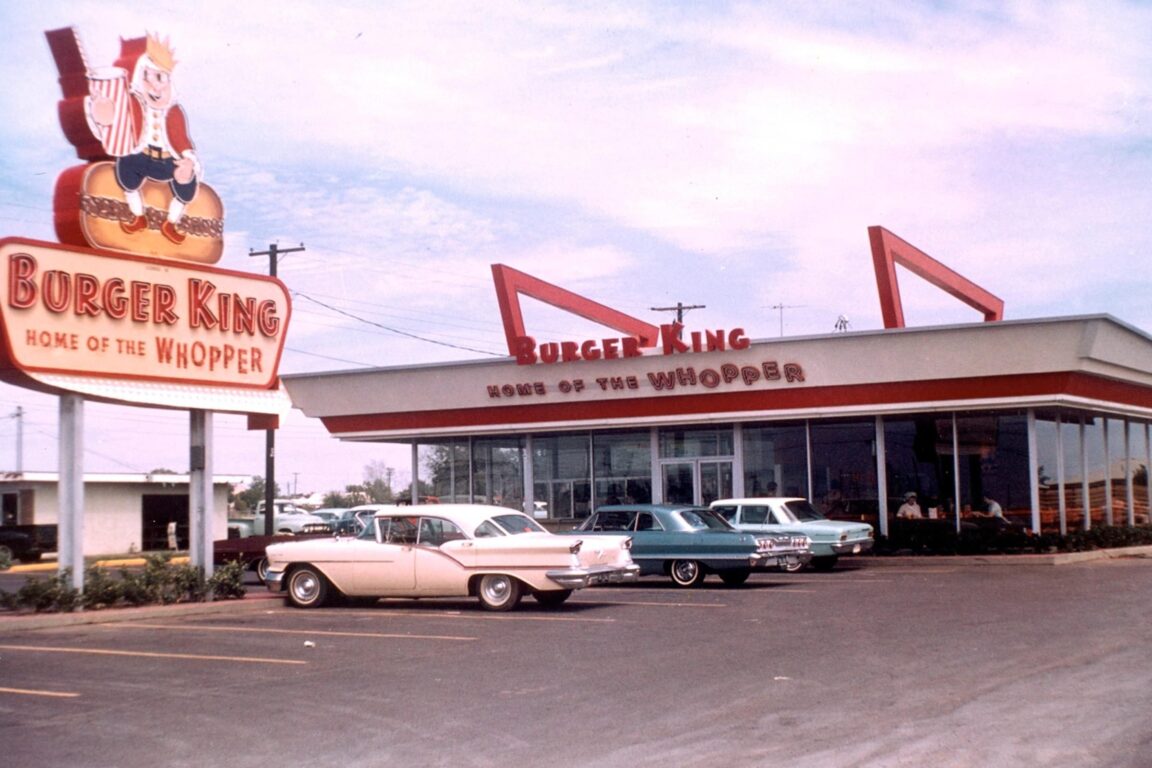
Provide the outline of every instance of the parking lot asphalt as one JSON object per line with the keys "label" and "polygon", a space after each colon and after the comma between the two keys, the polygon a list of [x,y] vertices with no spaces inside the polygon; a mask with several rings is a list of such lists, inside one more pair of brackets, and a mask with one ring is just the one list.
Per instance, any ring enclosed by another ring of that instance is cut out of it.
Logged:
{"label": "parking lot asphalt", "polygon": [[558,610],[544,610],[529,600],[507,615],[485,612],[472,600],[386,600],[368,608],[291,609],[262,593],[231,603],[134,609],[88,623],[16,627],[28,616],[0,620],[0,742],[10,765],[171,766],[565,766],[1027,766],[1144,768],[1152,736],[1147,710],[1152,688],[1152,556],[1130,551],[1128,556],[988,564],[949,558],[851,559],[831,573],[758,574],[742,587],[728,589],[711,579],[701,589],[681,590],[654,576],[632,585],[584,589]]}

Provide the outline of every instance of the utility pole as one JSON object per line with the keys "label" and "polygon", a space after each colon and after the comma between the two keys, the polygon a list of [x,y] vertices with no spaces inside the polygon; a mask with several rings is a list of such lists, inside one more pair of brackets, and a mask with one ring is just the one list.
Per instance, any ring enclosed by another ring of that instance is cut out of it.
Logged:
{"label": "utility pole", "polygon": [[[265,505],[265,535],[274,535],[275,499],[275,429],[267,429],[266,434]],[[277,276],[278,255],[302,251],[306,250],[301,242],[300,247],[281,249],[273,242],[267,251],[259,252],[250,250],[249,257],[269,256],[269,275],[273,277]]]}
{"label": "utility pole", "polygon": [[22,406],[17,406],[15,412],[12,417],[16,420],[16,453],[15,470],[18,474],[23,472],[23,423],[24,411]]}
{"label": "utility pole", "polygon": [[689,310],[696,309],[706,308],[706,305],[685,305],[679,301],[674,307],[650,307],[650,311],[677,311],[676,322],[682,324],[684,313]]}

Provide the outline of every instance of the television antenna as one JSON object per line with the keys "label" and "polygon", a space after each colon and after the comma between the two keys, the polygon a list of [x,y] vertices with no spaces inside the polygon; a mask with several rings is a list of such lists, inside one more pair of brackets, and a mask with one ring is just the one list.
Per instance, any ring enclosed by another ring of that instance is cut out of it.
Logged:
{"label": "television antenna", "polygon": [[771,309],[778,310],[779,312],[779,329],[780,337],[783,337],[784,311],[786,309],[806,307],[808,305],[787,305],[783,303],[779,303],[771,306]]}

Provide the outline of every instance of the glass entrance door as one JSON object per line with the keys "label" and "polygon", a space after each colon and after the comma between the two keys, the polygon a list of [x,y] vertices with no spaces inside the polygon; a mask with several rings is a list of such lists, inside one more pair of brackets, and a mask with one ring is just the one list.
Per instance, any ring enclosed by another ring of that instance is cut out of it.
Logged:
{"label": "glass entrance door", "polygon": [[733,497],[733,473],[731,461],[709,461],[699,460],[698,465],[698,472],[700,480],[699,486],[698,503],[705,506],[718,499]]}
{"label": "glass entrance door", "polygon": [[661,465],[663,482],[663,498],[665,503],[677,503],[701,505],[705,506],[718,499],[732,497],[733,477],[732,464],[731,460],[711,460],[697,459],[692,460],[662,461]]}

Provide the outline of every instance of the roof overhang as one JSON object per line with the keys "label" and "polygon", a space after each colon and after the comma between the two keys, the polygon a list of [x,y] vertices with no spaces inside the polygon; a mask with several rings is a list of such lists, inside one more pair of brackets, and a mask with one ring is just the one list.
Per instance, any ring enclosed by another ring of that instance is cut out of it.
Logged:
{"label": "roof overhang", "polygon": [[553,364],[517,365],[513,359],[281,376],[294,407],[322,421],[331,434],[345,440],[403,441],[438,435],[474,435],[771,419],[1015,407],[1083,407],[1152,419],[1152,337],[1107,315],[1092,316],[846,333],[823,336],[753,341],[744,348]]}

